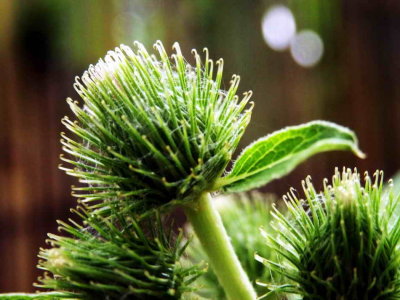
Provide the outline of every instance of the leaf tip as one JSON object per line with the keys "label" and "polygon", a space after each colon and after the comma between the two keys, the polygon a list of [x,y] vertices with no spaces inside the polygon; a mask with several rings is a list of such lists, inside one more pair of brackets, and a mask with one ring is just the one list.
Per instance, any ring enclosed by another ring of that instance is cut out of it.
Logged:
{"label": "leaf tip", "polygon": [[365,159],[367,156],[366,154],[357,147],[356,146],[353,150],[353,152],[357,157],[361,159]]}

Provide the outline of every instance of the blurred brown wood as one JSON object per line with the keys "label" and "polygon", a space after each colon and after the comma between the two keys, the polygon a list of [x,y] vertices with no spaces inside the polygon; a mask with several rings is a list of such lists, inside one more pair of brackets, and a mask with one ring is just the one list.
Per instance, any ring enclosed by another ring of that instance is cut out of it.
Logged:
{"label": "blurred brown wood", "polygon": [[[69,113],[64,100],[67,95],[72,95],[73,74],[71,69],[60,70],[59,65],[54,64],[54,56],[51,52],[52,26],[45,13],[35,9],[35,5],[44,4],[39,1],[32,2],[27,6],[21,6],[28,3],[22,1],[0,1],[1,23],[1,45],[0,68],[1,72],[0,131],[0,243],[1,247],[0,258],[4,270],[0,276],[0,292],[23,291],[34,291],[32,284],[41,273],[36,267],[39,247],[44,247],[47,232],[56,232],[56,219],[65,219],[69,214],[69,209],[77,203],[70,195],[70,179],[57,169],[59,162],[58,156],[61,151],[59,141],[59,134],[62,129],[60,122],[62,116]],[[101,30],[107,35],[102,39],[104,50],[112,47],[107,30]],[[30,19],[18,19],[22,9],[27,10]],[[111,12],[106,5],[100,15],[103,20],[107,17],[107,12]]]}
{"label": "blurred brown wood", "polygon": [[48,202],[47,199],[57,200],[66,199],[65,188],[56,190],[57,182],[60,178],[54,172],[58,154],[57,135],[58,127],[54,121],[55,112],[52,106],[51,91],[46,80],[50,74],[37,74],[21,61],[15,39],[15,27],[17,6],[16,2],[4,1],[1,5],[2,16],[7,15],[3,20],[5,32],[2,32],[2,52],[0,57],[2,74],[1,103],[1,166],[0,170],[1,182],[1,209],[0,214],[1,226],[0,239],[2,246],[1,259],[5,272],[1,275],[0,286],[0,291],[27,290],[32,290],[32,284],[35,279],[38,245],[44,245],[45,231],[51,228],[55,228],[54,223],[49,226],[49,220],[54,219],[62,202],[54,201]]}

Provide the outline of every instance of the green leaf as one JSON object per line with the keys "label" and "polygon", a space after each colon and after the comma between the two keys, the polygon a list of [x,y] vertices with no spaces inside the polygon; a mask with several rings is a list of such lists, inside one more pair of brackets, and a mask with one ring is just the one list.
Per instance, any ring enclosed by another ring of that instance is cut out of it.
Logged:
{"label": "green leaf", "polygon": [[46,292],[44,293],[31,293],[33,294],[25,293],[12,293],[0,294],[0,299],[3,300],[26,300],[31,299],[42,300],[46,299],[50,300],[61,299],[72,299],[68,293],[56,292]]}
{"label": "green leaf", "polygon": [[234,192],[245,191],[262,186],[289,173],[298,165],[313,155],[318,153],[335,150],[349,150],[359,157],[364,158],[365,156],[358,147],[358,142],[354,133],[349,129],[327,121],[314,121],[302,125],[289,127],[284,128],[258,140],[248,146],[244,150],[236,161],[230,173],[216,182],[215,189],[221,189],[225,191]]}

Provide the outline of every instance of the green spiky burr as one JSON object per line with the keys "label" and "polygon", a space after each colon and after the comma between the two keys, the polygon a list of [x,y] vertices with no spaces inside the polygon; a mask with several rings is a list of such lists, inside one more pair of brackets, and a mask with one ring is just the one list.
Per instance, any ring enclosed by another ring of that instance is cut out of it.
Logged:
{"label": "green spiky burr", "polygon": [[337,169],[330,185],[326,179],[321,193],[316,191],[309,177],[303,183],[305,198],[300,200],[293,189],[285,199],[289,213],[285,216],[276,209],[274,213],[275,222],[274,227],[278,233],[277,238],[266,233],[269,244],[281,255],[281,260],[273,261],[257,257],[276,271],[282,273],[293,284],[271,287],[275,292],[284,291],[301,295],[306,299],[399,299],[400,295],[399,245],[400,233],[400,220],[395,212],[400,198],[391,192],[384,193],[382,189],[383,183],[383,173],[377,171],[372,178],[366,173],[364,177],[364,184],[357,171],[345,170],[340,173]]}
{"label": "green spiky burr", "polygon": [[84,221],[65,223],[59,221],[61,231],[67,232],[70,236],[62,236],[49,234],[49,242],[52,247],[48,249],[41,249],[39,256],[41,260],[38,267],[46,271],[45,275],[39,279],[38,287],[62,292],[60,299],[85,299],[89,300],[108,299],[181,299],[184,293],[192,291],[191,283],[204,272],[197,266],[185,266],[180,263],[180,258],[189,242],[182,242],[182,233],[176,237],[170,231],[166,233],[161,217],[157,214],[141,220],[114,210],[112,223],[109,219],[93,214],[81,207],[74,211]]}
{"label": "green spiky burr", "polygon": [[74,187],[74,195],[80,198],[88,205],[107,210],[108,203],[122,201],[136,212],[179,202],[186,202],[197,198],[204,192],[211,188],[224,171],[250,119],[250,110],[244,110],[252,92],[245,93],[242,100],[236,95],[240,76],[234,75],[228,89],[223,91],[221,87],[223,67],[223,59],[218,60],[215,64],[209,57],[208,50],[204,48],[205,56],[203,60],[197,52],[193,50],[195,66],[191,66],[183,57],[178,42],[173,45],[175,53],[169,58],[160,41],[153,45],[158,55],[149,54],[143,45],[135,42],[136,49],[123,45],[108,53],[106,57],[90,67],[81,77],[76,79],[74,86],[81,99],[81,103],[67,99],[76,120],[70,120],[67,116],[63,120],[64,125],[75,135],[71,137],[62,133],[63,150],[70,155],[61,157],[70,167],[61,166],[67,173],[78,178],[86,186]]}

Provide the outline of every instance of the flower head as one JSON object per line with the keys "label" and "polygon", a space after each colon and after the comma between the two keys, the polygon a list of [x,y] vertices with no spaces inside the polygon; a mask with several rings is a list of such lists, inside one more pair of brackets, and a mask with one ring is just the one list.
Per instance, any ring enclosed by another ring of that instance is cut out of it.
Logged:
{"label": "flower head", "polygon": [[278,235],[268,237],[273,249],[281,254],[282,260],[270,262],[258,256],[259,260],[266,262],[268,266],[281,273],[295,283],[276,287],[276,291],[284,291],[300,294],[306,299],[398,299],[400,295],[400,274],[398,264],[400,257],[398,250],[400,235],[400,221],[394,216],[399,199],[390,192],[386,195],[383,191],[383,173],[377,171],[372,179],[366,172],[363,185],[358,172],[344,169],[341,174],[337,169],[330,185],[325,180],[323,192],[316,192],[309,178],[304,182],[305,200],[299,200],[292,191],[285,200],[288,210],[287,217],[275,209],[275,228]]}
{"label": "flower head", "polygon": [[162,206],[173,201],[186,201],[209,189],[225,169],[250,119],[251,109],[244,110],[252,92],[245,93],[242,100],[236,95],[240,76],[234,75],[228,90],[221,89],[223,62],[221,58],[215,65],[209,57],[207,48],[203,61],[194,49],[195,66],[190,65],[184,58],[177,42],[173,46],[175,53],[169,58],[162,44],[158,41],[154,46],[159,56],[149,54],[143,45],[135,42],[135,50],[123,45],[110,52],[94,66],[90,66],[81,78],[77,78],[74,86],[82,100],[82,105],[70,99],[67,100],[75,116],[75,121],[65,117],[62,122],[76,136],[71,138],[62,133],[63,150],[71,156],[61,158],[75,167],[61,169],[78,178],[88,186],[74,188],[76,196],[82,198],[86,202],[107,210],[107,204],[102,200],[115,201],[137,199],[129,204],[132,209],[145,209]]}
{"label": "flower head", "polygon": [[103,299],[181,299],[183,294],[189,294],[193,289],[191,283],[204,272],[198,265],[186,266],[180,263],[181,256],[188,244],[182,241],[183,235],[174,236],[170,230],[164,230],[162,219],[158,214],[149,216],[145,219],[136,219],[132,216],[113,211],[114,220],[95,215],[81,207],[76,212],[83,220],[82,224],[73,221],[69,224],[59,221],[60,229],[70,234],[68,237],[49,234],[51,249],[41,249],[39,256],[41,260],[38,267],[46,272],[44,276],[39,279],[39,287],[61,292],[65,299],[87,299],[92,300]]}

